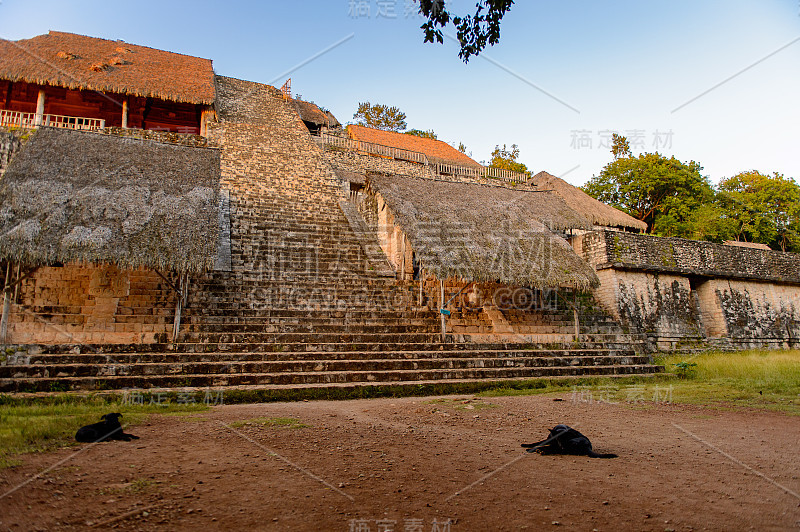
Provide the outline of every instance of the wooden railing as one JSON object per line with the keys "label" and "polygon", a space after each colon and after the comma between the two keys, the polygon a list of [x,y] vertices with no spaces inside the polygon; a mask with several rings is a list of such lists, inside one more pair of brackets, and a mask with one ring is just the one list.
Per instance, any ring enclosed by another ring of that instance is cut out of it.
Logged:
{"label": "wooden railing", "polygon": [[424,153],[396,148],[352,139],[328,134],[323,132],[322,139],[325,146],[366,153],[372,155],[387,157],[424,164],[429,164],[427,158]]}
{"label": "wooden railing", "polygon": [[488,178],[511,183],[526,183],[530,179],[527,174],[498,168],[482,166],[478,167],[471,167],[442,163],[430,163],[428,159],[424,153],[406,150],[352,139],[329,134],[322,132],[321,137],[323,146],[328,146],[349,151],[354,151],[379,156],[414,162],[425,165],[434,173],[440,175],[449,175],[476,178]]}
{"label": "wooden railing", "polygon": [[14,126],[24,128],[34,128],[40,126],[44,126],[68,129],[81,130],[99,130],[105,127],[105,119],[77,117],[49,114],[38,115],[35,113],[27,113],[15,111],[0,110],[0,126]]}

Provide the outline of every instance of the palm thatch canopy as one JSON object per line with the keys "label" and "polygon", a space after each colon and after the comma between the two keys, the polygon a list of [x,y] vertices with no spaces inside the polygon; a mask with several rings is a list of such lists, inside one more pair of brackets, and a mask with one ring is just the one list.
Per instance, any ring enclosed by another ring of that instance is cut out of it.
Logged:
{"label": "palm thatch canopy", "polygon": [[578,188],[557,177],[543,171],[533,176],[532,181],[540,190],[552,190],[557,194],[574,210],[585,216],[590,217],[594,225],[627,229],[637,231],[644,231],[648,228],[646,223],[631,216],[620,210],[605,204],[590,196]]}
{"label": "palm thatch canopy", "polygon": [[319,126],[323,126],[332,128],[341,127],[341,125],[330,111],[324,111],[314,103],[301,100],[295,98],[294,103],[299,115],[304,122],[308,122]]}
{"label": "palm thatch canopy", "polygon": [[72,262],[108,262],[131,268],[142,266],[160,269],[197,272],[212,268],[217,257],[220,159],[218,150],[182,146],[79,131],[39,128],[12,159],[0,183],[0,260],[13,260],[32,265]]}
{"label": "palm thatch canopy", "polygon": [[593,269],[575,253],[566,240],[554,234],[550,229],[591,228],[590,222],[573,211],[556,194],[474,184],[382,175],[369,175],[367,183],[368,193],[378,198],[377,208],[388,207],[394,215],[394,222],[407,236],[424,268],[441,279],[453,277],[475,281],[499,281],[507,285],[543,288],[574,286],[584,289],[597,285],[599,281]]}
{"label": "palm thatch canopy", "polygon": [[211,60],[115,41],[62,32],[51,31],[47,34],[16,41],[0,40],[0,79],[77,89],[93,90],[195,104],[213,104],[215,100],[214,75]]}

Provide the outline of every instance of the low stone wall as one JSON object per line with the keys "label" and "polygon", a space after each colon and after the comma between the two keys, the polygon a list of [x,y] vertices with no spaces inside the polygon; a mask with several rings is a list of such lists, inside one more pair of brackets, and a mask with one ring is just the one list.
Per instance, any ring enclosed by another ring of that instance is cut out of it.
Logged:
{"label": "low stone wall", "polygon": [[22,283],[15,302],[11,307],[7,344],[132,344],[171,341],[175,304],[175,294],[155,272],[143,269],[123,270],[111,265],[88,266],[78,265],[66,265],[61,267],[41,267]]}
{"label": "low stone wall", "polygon": [[596,269],[602,285],[595,291],[595,298],[618,320],[631,329],[648,335],[659,348],[666,349],[693,343],[718,345],[724,347],[791,347],[800,345],[800,255],[687,240],[607,231],[597,231],[573,238],[573,247]]}
{"label": "low stone wall", "polygon": [[800,284],[800,254],[725,245],[708,242],[611,231],[597,231],[583,235],[581,246],[587,260],[598,269],[609,268],[714,278],[741,279]]}

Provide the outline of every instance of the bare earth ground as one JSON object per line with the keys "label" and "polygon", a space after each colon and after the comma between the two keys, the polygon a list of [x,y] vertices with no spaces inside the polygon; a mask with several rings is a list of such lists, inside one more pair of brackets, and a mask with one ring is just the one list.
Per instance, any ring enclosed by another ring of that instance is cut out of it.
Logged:
{"label": "bare earth ground", "polygon": [[[403,532],[513,530],[800,530],[800,417],[753,411],[726,411],[674,404],[643,405],[578,402],[565,393],[561,402],[550,396],[503,397],[461,402],[469,396],[454,396],[432,404],[430,398],[377,399],[337,402],[311,402],[218,406],[209,411],[185,416],[152,415],[147,422],[126,429],[142,439],[65,448],[53,453],[23,456],[24,465],[0,471],[0,496],[44,470],[48,471],[0,500],[0,530],[108,529],[143,530],[310,530]],[[616,459],[525,454],[518,444],[545,438],[547,428],[559,423],[573,425],[592,439],[596,450],[620,454]],[[253,424],[230,428],[232,422],[263,417],[295,417],[309,426],[301,428],[279,428]]]}

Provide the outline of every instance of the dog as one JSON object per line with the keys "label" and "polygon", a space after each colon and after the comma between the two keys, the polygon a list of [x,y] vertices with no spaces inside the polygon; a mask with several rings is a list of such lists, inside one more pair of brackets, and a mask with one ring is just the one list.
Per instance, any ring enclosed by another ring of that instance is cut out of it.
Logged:
{"label": "dog", "polygon": [[103,441],[118,440],[129,441],[133,439],[140,439],[133,435],[124,433],[121,425],[119,419],[123,415],[120,413],[110,413],[101,416],[102,421],[97,423],[81,427],[77,431],[75,437],[76,441],[81,442],[93,443]]}
{"label": "dog", "polygon": [[546,439],[536,443],[520,445],[528,452],[538,452],[542,454],[554,454],[583,455],[595,458],[616,458],[618,455],[611,453],[597,453],[593,451],[590,440],[585,436],[576,430],[564,424],[560,424],[549,430],[551,435]]}

